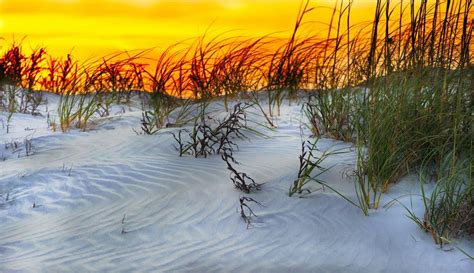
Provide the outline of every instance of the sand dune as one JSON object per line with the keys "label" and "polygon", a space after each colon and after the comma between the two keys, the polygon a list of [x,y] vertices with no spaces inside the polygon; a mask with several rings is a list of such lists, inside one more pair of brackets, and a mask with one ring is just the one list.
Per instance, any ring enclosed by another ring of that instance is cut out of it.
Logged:
{"label": "sand dune", "polygon": [[[0,199],[0,272],[474,272],[474,263],[457,250],[445,251],[438,249],[431,238],[406,217],[403,208],[395,206],[388,210],[380,209],[367,216],[332,192],[319,190],[302,198],[288,196],[288,190],[296,175],[301,142],[300,133],[300,105],[284,106],[277,122],[279,127],[273,131],[266,130],[267,138],[251,136],[249,140],[238,140],[239,151],[234,154],[240,164],[237,169],[244,171],[259,183],[265,183],[260,192],[249,195],[264,206],[251,205],[257,216],[248,228],[237,211],[241,193],[233,187],[224,162],[217,156],[196,159],[189,156],[179,157],[173,146],[172,136],[168,132],[177,128],[166,129],[154,136],[138,135],[131,129],[139,127],[140,109],[130,108],[123,114],[96,121],[95,129],[85,132],[74,131],[64,134],[47,130],[45,117],[14,116],[14,126],[9,134],[0,128],[0,141],[7,142],[13,138],[21,139],[28,135],[27,127],[36,130],[32,137],[35,153],[28,157],[11,154],[0,165],[0,195],[10,197]],[[324,180],[354,200],[354,185],[342,173],[354,167],[355,153],[350,151],[350,145],[323,138],[319,143],[321,150],[346,147],[349,153],[332,156],[324,164],[333,168],[323,176]],[[407,193],[417,193],[419,188],[415,177],[408,176],[396,185],[383,198],[382,204]],[[472,241],[461,238],[457,244],[467,251],[474,251]],[[418,213],[423,213],[420,201],[414,197],[413,203]],[[409,205],[410,197],[399,199]]]}

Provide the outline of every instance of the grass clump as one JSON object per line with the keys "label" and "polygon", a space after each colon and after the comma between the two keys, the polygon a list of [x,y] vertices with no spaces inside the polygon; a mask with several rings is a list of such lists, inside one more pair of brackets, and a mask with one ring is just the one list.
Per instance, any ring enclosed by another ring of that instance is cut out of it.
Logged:
{"label": "grass clump", "polygon": [[[459,158],[450,151],[443,159],[439,167],[434,171],[432,167],[424,166],[420,172],[420,180],[422,191],[422,198],[425,210],[424,217],[420,218],[412,211],[406,208],[409,212],[409,217],[423,229],[431,234],[434,241],[442,247],[444,244],[449,243],[451,239],[462,234],[470,235],[474,234],[474,189],[472,173],[472,159]],[[434,177],[436,177],[436,183],[431,193],[426,192],[425,185]]]}
{"label": "grass clump", "polygon": [[303,111],[310,125],[310,129],[314,137],[320,137],[324,136],[336,139],[350,142],[353,141],[355,129],[353,120],[355,115],[353,108],[353,99],[350,90],[319,90],[310,95],[307,102],[303,105]]}
{"label": "grass clump", "polygon": [[428,199],[423,189],[423,197],[425,209],[425,214],[423,222],[423,228],[431,233],[436,243],[442,245],[451,238],[463,233],[472,235],[474,232],[474,201],[472,175],[467,159],[455,163],[448,168],[443,161],[440,172],[443,174],[438,178],[434,189]]}
{"label": "grass clump", "polygon": [[289,197],[293,196],[295,194],[302,194],[304,193],[309,194],[313,191],[305,187],[308,183],[313,182],[321,186],[324,191],[327,188],[334,192],[352,205],[361,208],[360,206],[320,178],[320,176],[331,169],[331,167],[327,168],[322,166],[323,162],[330,156],[345,153],[342,149],[338,149],[330,151],[328,150],[321,153],[318,157],[315,152],[320,152],[317,147],[317,145],[319,138],[312,142],[308,141],[302,142],[301,154],[299,156],[299,170],[296,178],[289,190]]}
{"label": "grass clump", "polygon": [[[303,192],[312,193],[309,189],[305,188],[306,184],[312,181],[323,183],[318,177],[330,169],[321,166],[322,163],[330,154],[325,152],[318,156],[314,153],[319,152],[316,145],[319,139],[315,141],[306,141],[302,142],[301,154],[299,156],[299,168],[297,178],[293,183],[289,190],[289,195],[290,197],[295,194],[302,194]],[[316,169],[317,173],[313,175],[313,171]]]}
{"label": "grass clump", "polygon": [[60,127],[62,132],[67,132],[70,128],[74,126],[85,131],[89,122],[92,117],[99,109],[96,99],[97,94],[85,92],[85,90],[83,90],[87,85],[82,82],[81,72],[77,62],[73,60],[69,54],[66,59],[67,60],[55,63],[57,66],[61,76],[57,80],[59,83],[59,87],[58,91],[60,96],[57,109]]}
{"label": "grass clump", "polygon": [[43,101],[43,94],[40,92],[36,92],[40,79],[40,75],[43,68],[43,63],[45,59],[46,51],[44,48],[33,49],[29,55],[24,52],[20,44],[14,43],[0,58],[0,82],[2,91],[0,97],[4,109],[10,112],[30,113],[35,115],[38,114],[38,108]]}

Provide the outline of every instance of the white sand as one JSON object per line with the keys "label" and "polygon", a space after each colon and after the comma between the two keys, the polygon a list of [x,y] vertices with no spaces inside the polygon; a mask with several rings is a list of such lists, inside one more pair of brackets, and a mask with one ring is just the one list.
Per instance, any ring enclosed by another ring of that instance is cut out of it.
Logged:
{"label": "white sand", "polygon": [[[240,150],[234,155],[241,164],[236,166],[260,183],[265,183],[260,192],[248,195],[262,203],[264,207],[250,204],[258,216],[248,229],[237,210],[242,193],[233,187],[226,167],[219,155],[196,160],[190,156],[179,157],[173,146],[173,140],[167,129],[155,136],[137,135],[131,128],[139,129],[140,109],[126,107],[126,113],[97,120],[94,129],[87,132],[72,131],[64,134],[47,129],[46,117],[14,114],[10,134],[0,126],[0,158],[6,158],[0,164],[0,272],[470,272],[474,272],[474,262],[449,245],[442,250],[435,245],[430,235],[425,233],[406,217],[404,209],[397,205],[387,211],[382,208],[365,217],[361,211],[331,192],[316,191],[304,198],[288,197],[288,190],[297,173],[300,144],[300,106],[293,104],[290,108],[286,103],[277,122],[279,126],[274,132],[266,131],[270,139],[253,136],[248,140],[238,141]],[[329,184],[355,200],[354,186],[350,179],[341,175],[354,169],[354,151],[329,158],[323,165],[334,167],[322,177]],[[419,185],[415,175],[404,178],[384,196],[381,204],[408,193],[419,194]],[[34,154],[28,157],[5,149],[3,144],[15,140],[22,142],[25,137],[32,139]],[[318,145],[322,150],[351,145],[322,138]],[[474,241],[460,238],[455,245],[474,254]],[[423,214],[421,200],[413,195],[413,205],[419,216]],[[55,109],[54,96],[49,96],[49,109]],[[410,196],[399,199],[410,206]],[[213,108],[222,109],[220,103],[214,103]],[[6,120],[6,113],[0,113],[0,119]],[[119,112],[117,106],[111,113]]]}

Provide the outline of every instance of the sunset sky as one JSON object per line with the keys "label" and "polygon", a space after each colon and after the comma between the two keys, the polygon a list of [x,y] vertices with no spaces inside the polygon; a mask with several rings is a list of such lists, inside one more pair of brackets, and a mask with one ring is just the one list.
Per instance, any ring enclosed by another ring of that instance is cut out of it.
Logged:
{"label": "sunset sky", "polygon": [[[27,47],[45,46],[52,55],[64,55],[72,51],[76,57],[85,58],[125,50],[140,49],[156,47],[160,48],[184,39],[202,35],[209,27],[212,34],[216,34],[231,30],[235,35],[258,36],[271,33],[282,36],[292,29],[297,11],[300,4],[300,0],[99,0],[0,0],[0,36],[8,43],[26,38],[22,43]],[[306,17],[306,21],[328,22],[335,1],[327,0],[313,0],[310,5],[316,9]],[[353,21],[371,20],[374,0],[354,0]],[[315,23],[312,29],[316,32],[323,29],[323,24]]]}

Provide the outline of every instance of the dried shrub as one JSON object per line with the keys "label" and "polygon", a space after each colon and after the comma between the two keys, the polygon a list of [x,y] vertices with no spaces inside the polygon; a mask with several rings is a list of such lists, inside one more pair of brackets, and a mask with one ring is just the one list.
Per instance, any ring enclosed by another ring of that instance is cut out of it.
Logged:
{"label": "dried shrub", "polygon": [[231,162],[237,164],[237,163],[234,158],[230,155],[226,153],[225,153],[223,154],[222,155],[222,159],[226,162],[228,171],[231,171],[230,178],[235,187],[240,190],[248,194],[249,193],[260,190],[262,185],[257,183],[249,176],[245,173],[241,172],[239,172],[232,166]]}
{"label": "dried shrub", "polygon": [[248,229],[251,223],[251,218],[254,217],[258,217],[246,202],[252,202],[257,204],[261,206],[263,206],[263,205],[254,199],[249,197],[241,197],[239,198],[240,208],[240,213],[242,218],[245,222],[247,225],[247,227]]}
{"label": "dried shrub", "polygon": [[[224,120],[220,121],[214,119],[210,117],[204,118],[203,116],[196,118],[192,128],[192,130],[185,129],[181,129],[176,133],[172,133],[174,138],[178,144],[177,149],[179,152],[180,156],[188,153],[196,157],[206,157],[209,155],[226,153],[231,154],[239,146],[232,140],[235,138],[245,138],[244,131],[247,129],[246,120],[247,122],[245,110],[248,106],[242,103],[234,105],[232,112]],[[182,136],[183,131],[188,134],[188,139],[184,140]]]}

